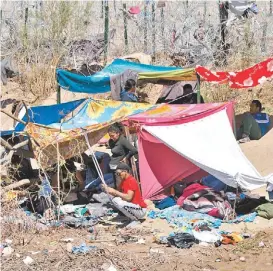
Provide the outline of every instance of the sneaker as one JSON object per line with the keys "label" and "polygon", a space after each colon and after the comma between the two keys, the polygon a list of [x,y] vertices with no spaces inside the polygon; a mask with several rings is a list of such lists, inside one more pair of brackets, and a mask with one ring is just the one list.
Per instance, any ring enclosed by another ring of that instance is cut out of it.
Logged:
{"label": "sneaker", "polygon": [[243,138],[238,141],[240,143],[245,143],[250,141],[250,138],[247,136]]}

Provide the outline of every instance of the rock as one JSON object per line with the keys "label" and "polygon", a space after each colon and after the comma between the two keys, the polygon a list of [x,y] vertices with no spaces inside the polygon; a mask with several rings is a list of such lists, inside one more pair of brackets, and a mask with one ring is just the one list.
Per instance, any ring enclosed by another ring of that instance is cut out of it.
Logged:
{"label": "rock", "polygon": [[222,259],[218,258],[214,261],[217,262],[221,262],[221,260]]}
{"label": "rock", "polygon": [[237,258],[234,254],[229,254],[229,261],[235,261]]}
{"label": "rock", "polygon": [[135,243],[138,244],[145,244],[146,240],[145,242],[145,239],[142,238],[140,239]]}
{"label": "rock", "polygon": [[26,265],[30,265],[34,264],[34,261],[31,257],[27,256],[23,261]]}
{"label": "rock", "polygon": [[150,251],[151,255],[152,254],[154,253],[155,254],[164,254],[164,251],[163,251],[159,249],[155,249],[151,248]]}
{"label": "rock", "polygon": [[5,247],[2,251],[2,255],[6,257],[6,256],[10,256],[14,251],[15,250],[10,247]]}
{"label": "rock", "polygon": [[20,254],[17,253],[15,254],[17,258],[20,258]]}
{"label": "rock", "polygon": [[72,243],[67,243],[66,249],[68,253],[69,251],[71,254],[73,246]]}
{"label": "rock", "polygon": [[242,262],[246,262],[246,261],[245,257],[240,257],[240,261]]}
{"label": "rock", "polygon": [[75,240],[72,238],[64,238],[59,241],[63,242],[68,243],[70,242],[73,242]]}
{"label": "rock", "polygon": [[259,247],[264,247],[265,246],[264,242],[261,241],[259,244]]}

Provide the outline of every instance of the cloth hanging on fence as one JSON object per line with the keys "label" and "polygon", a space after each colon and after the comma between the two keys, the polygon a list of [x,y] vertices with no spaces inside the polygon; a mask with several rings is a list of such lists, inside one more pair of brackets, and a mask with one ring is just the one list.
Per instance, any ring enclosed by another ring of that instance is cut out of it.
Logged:
{"label": "cloth hanging on fence", "polygon": [[231,88],[245,88],[254,87],[258,85],[263,83],[273,77],[273,58],[268,58],[268,59],[253,66],[247,69],[241,71],[235,72],[214,72],[202,66],[197,66],[195,70],[205,81],[207,81],[220,84],[229,83]]}

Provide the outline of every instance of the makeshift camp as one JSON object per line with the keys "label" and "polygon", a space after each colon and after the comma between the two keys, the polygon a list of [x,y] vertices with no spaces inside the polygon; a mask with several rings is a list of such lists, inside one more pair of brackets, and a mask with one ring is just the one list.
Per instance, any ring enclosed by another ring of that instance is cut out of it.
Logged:
{"label": "makeshift camp", "polygon": [[103,93],[107,92],[111,90],[111,86],[110,77],[121,74],[128,70],[138,73],[138,80],[144,80],[147,82],[157,80],[171,80],[178,81],[182,80],[189,81],[196,81],[196,74],[194,69],[183,69],[175,67],[156,66],[136,63],[120,59],[115,59],[111,64],[106,67],[101,71],[91,76],[83,76],[74,74],[64,70],[59,69],[56,71],[58,84],[64,89],[75,92],[96,93]]}
{"label": "makeshift camp", "polygon": [[[55,164],[58,158],[58,153],[62,158],[67,159],[82,153],[87,149],[86,140],[84,135],[87,134],[91,146],[97,143],[107,132],[108,127],[113,123],[118,121],[122,121],[129,116],[135,114],[145,111],[153,107],[153,105],[148,104],[132,103],[120,102],[118,101],[96,100],[87,99],[82,107],[75,115],[68,119],[63,121],[51,119],[50,123],[48,122],[45,124],[29,122],[25,129],[32,140],[35,154],[40,164],[44,166],[49,166]],[[54,106],[48,106],[45,110],[49,110]]]}
{"label": "makeshift camp", "polygon": [[232,103],[217,104],[189,105],[174,106],[166,105],[129,118],[131,121],[139,123],[142,127],[139,133],[139,149],[140,175],[143,197],[146,199],[153,199],[162,194],[164,190],[179,181],[197,174],[199,178],[209,173],[228,185],[234,187],[240,186],[246,189],[250,190],[260,187],[268,182],[273,182],[273,175],[266,177],[262,177],[244,155],[235,139],[232,131],[233,115]]}

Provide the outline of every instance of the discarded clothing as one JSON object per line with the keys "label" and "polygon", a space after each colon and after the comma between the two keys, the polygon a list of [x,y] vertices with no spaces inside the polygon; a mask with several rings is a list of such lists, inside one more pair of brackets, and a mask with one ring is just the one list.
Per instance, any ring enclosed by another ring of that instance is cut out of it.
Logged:
{"label": "discarded clothing", "polygon": [[98,202],[101,203],[106,204],[110,202],[109,196],[104,192],[100,192],[102,193],[94,194],[93,194],[92,198]]}
{"label": "discarded clothing", "polygon": [[62,220],[61,218],[61,223],[62,223],[68,226],[77,228],[80,227],[90,227],[96,225],[98,222],[98,218],[94,217],[80,217],[78,218],[71,216],[66,215]]}
{"label": "discarded clothing", "polygon": [[266,201],[265,197],[261,197],[257,199],[258,198],[253,198],[249,196],[246,196],[246,198],[240,200],[240,198],[238,201],[235,209],[236,213],[240,215],[244,214],[248,214],[254,210],[254,209],[262,204],[267,203],[267,199]]}
{"label": "discarded clothing", "polygon": [[163,199],[160,201],[155,201],[154,203],[156,208],[160,209],[160,210],[168,208],[172,206],[176,205],[176,203],[175,199],[171,196],[169,197],[167,197]]}
{"label": "discarded clothing", "polygon": [[174,246],[175,246],[178,248],[189,248],[194,244],[198,243],[198,239],[197,241],[194,236],[188,233],[184,233],[178,232],[180,233],[175,233],[174,236],[171,236],[167,238],[169,245]]}
{"label": "discarded clothing", "polygon": [[256,210],[259,216],[264,217],[262,218],[272,219],[273,217],[273,203],[267,203],[263,204],[257,207]]}
{"label": "discarded clothing", "polygon": [[231,244],[233,245],[239,242],[243,241],[243,237],[240,234],[236,233],[231,233],[227,234],[222,234],[223,239],[222,240],[222,244]]}
{"label": "discarded clothing", "polygon": [[72,249],[72,253],[77,254],[82,254],[80,253],[84,254],[89,253],[91,251],[93,251],[97,249],[97,247],[95,246],[88,246],[84,243],[83,243],[79,246],[73,246]]}
{"label": "discarded clothing", "polygon": [[[209,215],[195,212],[191,212],[184,210],[178,206],[176,205],[177,206],[170,207],[166,209],[157,211],[150,211],[147,216],[153,219],[157,218],[166,219],[169,224],[175,225],[179,227],[182,227],[188,230],[192,230],[193,228],[193,222],[200,221],[205,222],[211,227],[215,228],[219,228],[223,222],[222,220],[217,218],[215,218]],[[257,214],[255,212],[247,215],[239,216],[235,219],[227,221],[223,221],[226,223],[252,222],[253,222]]]}
{"label": "discarded clothing", "polygon": [[197,183],[194,183],[185,188],[182,196],[178,199],[177,203],[186,210],[209,214],[209,215],[223,219],[230,219],[232,214],[232,210],[230,205],[228,201],[224,200],[219,193],[215,192],[210,188]]}
{"label": "discarded clothing", "polygon": [[219,192],[221,191],[225,191],[227,189],[227,185],[225,184],[215,177],[211,175],[209,175],[207,176],[202,178],[201,181],[202,184],[213,189],[215,191]]}

